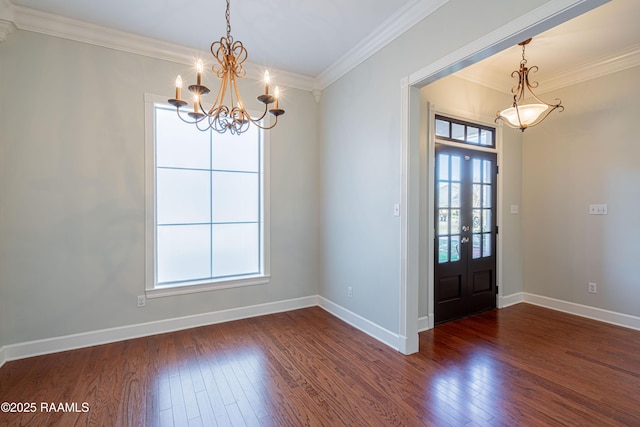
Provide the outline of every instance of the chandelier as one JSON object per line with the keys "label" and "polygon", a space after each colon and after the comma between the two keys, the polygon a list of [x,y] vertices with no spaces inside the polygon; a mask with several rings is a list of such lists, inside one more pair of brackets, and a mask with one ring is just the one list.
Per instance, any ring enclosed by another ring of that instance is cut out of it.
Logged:
{"label": "chandelier", "polygon": [[[192,111],[187,112],[187,118],[184,114],[184,107],[188,107],[188,102],[181,99],[182,77],[178,75],[175,82],[176,90],[175,98],[167,101],[175,107],[178,115],[184,122],[195,124],[198,129],[203,131],[211,129],[223,134],[228,130],[233,134],[240,134],[248,130],[251,123],[262,129],[272,129],[277,123],[277,118],[286,112],[278,107],[279,88],[276,87],[273,95],[269,94],[270,78],[267,70],[264,75],[264,93],[256,98],[264,105],[264,110],[259,117],[252,117],[246,109],[241,97],[236,80],[246,77],[246,72],[242,67],[247,58],[247,50],[240,41],[234,41],[231,35],[230,16],[230,0],[226,0],[226,36],[211,44],[210,50],[217,63],[212,66],[213,74],[221,80],[220,87],[212,106],[208,109],[204,108],[202,97],[210,92],[210,89],[202,84],[203,63],[199,60],[196,65],[196,83],[187,87],[193,95]],[[275,117],[275,121],[269,125],[261,123],[268,112]],[[269,108],[269,104],[273,104],[273,108]]]}
{"label": "chandelier", "polygon": [[[511,107],[497,113],[496,124],[500,119],[510,127],[515,128],[519,128],[523,133],[526,128],[537,125],[541,122],[553,111],[557,109],[561,112],[565,109],[561,104],[561,99],[555,98],[556,104],[550,104],[543,101],[533,92],[533,88],[538,88],[538,82],[529,82],[529,72],[538,70],[537,65],[527,69],[527,61],[525,58],[525,46],[531,42],[531,37],[517,45],[522,46],[522,58],[519,69],[512,72],[511,76],[518,79],[518,85],[513,87],[510,91],[514,94],[513,102]],[[538,103],[524,104],[525,98],[525,91],[527,88],[531,95]]]}

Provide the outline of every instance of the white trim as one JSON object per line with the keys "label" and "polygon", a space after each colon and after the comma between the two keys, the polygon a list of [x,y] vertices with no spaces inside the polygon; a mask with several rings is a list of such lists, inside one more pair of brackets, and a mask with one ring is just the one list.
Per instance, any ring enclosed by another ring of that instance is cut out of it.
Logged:
{"label": "white trim", "polygon": [[[14,5],[8,0],[0,2],[0,43],[16,28],[135,54],[187,65],[193,65],[193,58],[202,56],[206,51],[137,35],[34,9]],[[355,46],[317,76],[312,77],[284,70],[270,69],[281,85],[306,91],[323,90],[449,1],[447,0],[414,0],[400,9]],[[545,80],[545,86],[540,93],[551,92],[568,85],[577,83],[640,65],[640,49],[637,45],[579,65],[572,69],[565,70]],[[554,25],[565,20],[561,14],[577,7],[583,12],[609,0],[554,0],[498,30],[508,34],[515,29],[526,31],[526,37],[541,32],[534,27],[539,20],[553,19]],[[462,53],[462,64],[467,65],[497,52],[511,45],[485,44],[486,36],[476,41],[475,45],[490,47],[490,52],[482,52],[469,46]],[[252,63],[245,63],[247,77],[261,81],[265,66]],[[437,69],[439,65],[452,63],[450,57],[446,57],[428,67]],[[505,87],[495,88],[490,83],[475,82],[505,92]],[[422,70],[416,74],[430,75]],[[462,69],[460,77],[466,78]]]}
{"label": "white trim", "polygon": [[[14,25],[21,30],[30,31],[47,35],[153,58],[192,66],[194,59],[206,55],[207,51],[192,48],[137,35],[46,12],[14,5],[8,2],[6,15],[11,16]],[[277,77],[279,85],[309,91],[316,88],[316,79],[284,70],[270,69],[271,75]],[[249,78],[256,80],[261,80],[264,72],[264,66],[245,62],[244,67]]]}
{"label": "white trim", "polygon": [[477,39],[460,49],[447,55],[419,70],[409,75],[410,84],[422,86],[433,82],[467,66],[477,62],[516,44],[526,38],[534,36],[557,25],[605,3],[611,0],[554,0],[548,2],[532,11],[513,20],[507,24]]}
{"label": "white trim", "polygon": [[0,348],[0,368],[8,361],[6,357],[6,355],[5,346],[4,346]]}
{"label": "white trim", "polygon": [[349,72],[406,31],[447,3],[450,0],[414,0],[398,10],[374,30],[358,44],[348,51],[316,77],[318,88],[324,89]]}
{"label": "white trim", "polygon": [[[262,233],[260,239],[262,247],[261,274],[232,277],[218,279],[212,278],[199,281],[190,281],[185,283],[157,284],[155,267],[156,261],[156,243],[157,235],[155,213],[156,209],[155,184],[156,169],[155,138],[155,110],[157,105],[169,106],[165,97],[149,93],[144,93],[145,131],[145,293],[148,298],[165,297],[186,294],[247,286],[262,285],[270,282],[270,132],[261,130],[262,144],[262,160],[260,177],[261,195],[261,227]],[[249,111],[249,113],[259,116],[257,112]]]}
{"label": "white trim", "polygon": [[[570,68],[546,76],[544,80],[544,87],[537,88],[536,93],[543,94],[550,92],[554,92],[559,89],[625,70],[636,66],[640,66],[640,45],[638,44],[626,48],[574,66]],[[512,95],[511,90],[511,85],[506,85],[498,84],[496,81],[479,78],[477,74],[468,69],[463,69],[456,73],[456,76],[467,81],[507,94]]]}
{"label": "white trim", "polygon": [[579,316],[636,330],[640,330],[640,317],[625,314],[580,304],[529,293],[523,293],[524,298],[524,302],[535,305]]}
{"label": "white trim", "polygon": [[394,349],[399,350],[401,346],[399,335],[386,329],[355,313],[321,296],[317,297],[318,304],[321,308],[359,330],[367,334]]}
{"label": "white trim", "polygon": [[212,312],[125,326],[57,337],[9,345],[3,347],[0,351],[0,362],[26,358],[36,356],[115,342],[203,326],[300,309],[318,305],[318,296],[310,296],[300,298]]}
{"label": "white trim", "polygon": [[504,296],[500,296],[498,299],[498,308],[502,309],[519,303],[524,302],[524,292],[520,292]]}
{"label": "white trim", "polygon": [[[416,188],[410,187],[410,182],[417,180],[411,176],[419,176],[419,155],[415,152],[415,147],[419,153],[419,144],[415,136],[408,134],[402,134],[402,142],[401,169],[402,173],[400,190],[401,198],[400,237],[400,256],[401,260],[400,273],[399,326],[399,351],[406,355],[415,353],[419,351],[419,340],[418,333],[415,323],[410,320],[418,317],[418,299],[417,286],[409,286],[409,282],[419,282],[419,240],[419,236],[409,234],[409,228],[415,228],[419,222],[419,194]],[[401,79],[401,96],[402,100],[401,117],[401,123],[415,121],[419,122],[420,110],[419,100],[412,106],[415,100],[410,91],[417,91],[408,85],[408,79]],[[410,131],[409,126],[402,130]],[[414,145],[418,145],[412,148],[412,140]]]}
{"label": "white trim", "polygon": [[[605,3],[610,0],[553,0],[516,19],[457,50],[412,73],[408,77],[409,86],[421,87],[438,80],[454,72],[516,44],[522,40],[535,35]],[[433,314],[433,277],[433,245],[428,242],[428,261],[430,263],[428,275],[428,312]],[[401,144],[407,147],[412,124],[408,116],[402,118],[401,127]],[[419,284],[417,280],[410,280],[405,283],[401,283],[399,292],[401,300],[404,294],[410,294],[417,291]],[[417,319],[411,317],[411,312],[408,308],[412,301],[404,301],[405,307],[400,308],[400,312],[405,314],[405,323],[413,322],[417,323]],[[429,194],[428,215],[433,215],[433,194]],[[416,235],[420,230],[409,225],[406,231],[409,235]],[[431,176],[433,172],[432,166],[429,162],[427,176]],[[408,259],[420,255],[411,252],[409,247]],[[428,161],[432,162],[433,153],[428,152]],[[405,108],[406,100],[402,99],[400,108]],[[401,236],[401,241],[407,241],[409,236]],[[407,182],[406,186],[416,185],[416,182]],[[433,218],[428,218],[428,224],[433,224]],[[433,142],[428,141],[427,151]],[[402,264],[401,268],[406,269],[408,265]],[[401,154],[408,155],[403,148]],[[402,170],[403,177],[408,171]],[[406,276],[408,271],[400,273]],[[431,228],[427,232],[432,235]],[[406,165],[411,160],[407,158]]]}
{"label": "white trim", "polygon": [[434,328],[434,318],[433,314],[430,314],[430,315],[418,318],[418,332],[422,332]]}

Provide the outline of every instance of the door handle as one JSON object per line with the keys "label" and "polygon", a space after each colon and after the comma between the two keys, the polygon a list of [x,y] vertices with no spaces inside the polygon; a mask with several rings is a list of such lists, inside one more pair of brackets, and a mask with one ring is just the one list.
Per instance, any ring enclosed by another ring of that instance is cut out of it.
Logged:
{"label": "door handle", "polygon": [[468,232],[470,229],[471,228],[467,225],[463,226],[462,227],[462,231],[464,232]]}
{"label": "door handle", "polygon": [[469,238],[467,237],[462,237],[460,243],[467,243],[469,242]]}

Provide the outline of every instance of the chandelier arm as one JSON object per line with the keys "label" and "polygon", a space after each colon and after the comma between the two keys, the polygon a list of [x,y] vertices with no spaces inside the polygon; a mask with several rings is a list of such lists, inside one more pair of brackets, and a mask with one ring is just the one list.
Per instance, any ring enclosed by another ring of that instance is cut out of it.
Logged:
{"label": "chandelier arm", "polygon": [[195,119],[192,121],[189,120],[184,118],[180,111],[180,108],[176,108],[177,114],[180,119],[184,122],[188,124],[197,124],[198,120]]}
{"label": "chandelier arm", "polygon": [[[230,0],[226,0],[225,18],[226,22],[226,36],[210,44],[210,52],[217,62],[212,65],[211,70],[216,77],[222,80],[214,102],[208,110],[204,106],[202,96],[209,93],[209,89],[201,85],[201,67],[198,68],[197,84],[189,86],[189,90],[198,96],[198,104],[193,105],[193,112],[186,113],[192,120],[183,117],[180,111],[180,107],[186,106],[187,102],[177,99],[170,99],[169,103],[176,106],[178,116],[183,122],[196,125],[199,130],[212,129],[219,133],[229,131],[233,134],[240,134],[246,131],[252,123],[262,129],[272,129],[277,122],[278,116],[284,114],[284,110],[278,108],[277,96],[273,97],[268,94],[268,74],[265,72],[265,94],[259,96],[258,100],[266,106],[260,117],[253,118],[247,110],[242,99],[236,80],[246,77],[246,70],[242,67],[248,57],[247,50],[240,41],[234,41],[231,34],[230,15]],[[262,122],[268,112],[275,116],[276,120],[269,126],[264,126]],[[180,97],[181,79],[176,79],[176,98]],[[275,109],[269,110],[269,104],[275,102]],[[202,129],[203,122],[207,125],[206,129]],[[230,101],[230,105],[225,105],[226,101]]]}

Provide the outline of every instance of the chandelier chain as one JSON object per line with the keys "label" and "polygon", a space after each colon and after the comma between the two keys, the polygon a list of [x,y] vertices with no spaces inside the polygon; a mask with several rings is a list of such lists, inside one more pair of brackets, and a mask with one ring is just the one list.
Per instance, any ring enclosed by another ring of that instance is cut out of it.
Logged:
{"label": "chandelier chain", "polygon": [[228,38],[230,45],[232,42],[231,30],[230,19],[230,0],[226,0],[226,11],[225,16],[226,20],[227,40]]}
{"label": "chandelier chain", "polygon": [[[238,86],[237,80],[247,77],[243,65],[247,59],[247,51],[240,41],[234,41],[231,35],[230,14],[230,0],[226,0],[226,36],[212,43],[210,49],[211,53],[217,62],[211,69],[215,76],[221,80],[217,95],[211,107],[206,109],[203,105],[202,96],[210,93],[210,89],[202,84],[203,61],[198,61],[196,79],[196,83],[187,87],[194,95],[193,110],[186,113],[189,119],[182,117],[181,109],[188,106],[188,102],[180,98],[182,85],[182,80],[179,75],[176,79],[176,97],[167,101],[176,108],[178,117],[185,122],[195,125],[198,130],[205,131],[210,129],[222,134],[228,130],[232,134],[241,134],[248,130],[250,124],[266,130],[275,127],[279,117],[286,112],[279,107],[279,89],[277,85],[273,95],[269,94],[270,79],[268,71],[265,71],[264,93],[256,98],[264,106],[264,110],[259,117],[250,114],[242,100]],[[261,123],[268,112],[276,118],[272,123]],[[272,109],[268,106],[273,103]]]}
{"label": "chandelier chain", "polygon": [[525,50],[526,44],[523,44],[522,47],[522,59],[520,63],[522,65],[526,65],[527,61],[525,57]]}

